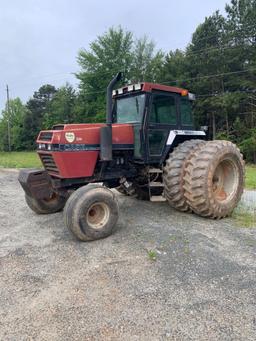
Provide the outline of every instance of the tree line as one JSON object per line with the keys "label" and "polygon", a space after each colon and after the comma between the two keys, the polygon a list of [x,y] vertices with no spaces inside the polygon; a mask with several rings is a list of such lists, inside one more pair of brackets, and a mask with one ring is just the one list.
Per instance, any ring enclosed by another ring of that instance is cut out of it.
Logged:
{"label": "tree line", "polygon": [[104,122],[105,116],[105,93],[108,82],[118,71],[122,71],[124,76],[121,84],[145,81],[156,82],[185,88],[196,94],[197,99],[194,104],[195,126],[208,126],[210,137],[231,140],[239,145],[247,160],[256,164],[256,0],[233,0],[225,6],[225,16],[216,11],[197,27],[190,42],[184,50],[177,49],[173,51],[165,52],[157,49],[155,44],[148,37],[136,38],[132,32],[125,30],[121,27],[111,28],[92,42],[89,48],[80,50],[77,59],[80,69],[76,76],[79,81],[78,89],[74,89],[69,83],[57,89],[49,84],[42,85],[25,104],[19,98],[11,99],[9,103],[9,112],[5,107],[0,122],[0,150],[8,151],[8,139],[7,128],[9,119],[12,150],[30,150],[35,148],[35,140],[39,130],[51,128],[53,124],[64,123]]}

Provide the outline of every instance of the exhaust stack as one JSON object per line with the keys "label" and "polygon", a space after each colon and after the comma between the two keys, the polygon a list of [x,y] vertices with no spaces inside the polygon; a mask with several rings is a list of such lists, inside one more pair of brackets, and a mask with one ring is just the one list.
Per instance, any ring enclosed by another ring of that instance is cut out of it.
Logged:
{"label": "exhaust stack", "polygon": [[102,161],[111,161],[112,159],[112,92],[116,83],[120,80],[122,76],[122,72],[119,72],[110,82],[107,88],[106,109],[106,126],[105,126],[100,129],[100,157]]}

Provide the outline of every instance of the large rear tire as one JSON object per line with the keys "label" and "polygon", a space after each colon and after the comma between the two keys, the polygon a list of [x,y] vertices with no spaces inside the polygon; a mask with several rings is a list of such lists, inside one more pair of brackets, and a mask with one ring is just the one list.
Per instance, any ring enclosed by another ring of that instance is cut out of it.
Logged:
{"label": "large rear tire", "polygon": [[69,198],[64,209],[64,217],[66,225],[73,235],[81,241],[89,241],[104,238],[112,234],[118,219],[118,211],[119,211],[117,199],[112,191],[102,186],[90,184],[77,189]]}
{"label": "large rear tire", "polygon": [[190,207],[195,213],[201,216],[219,219],[230,215],[238,203],[243,192],[244,184],[244,162],[241,154],[239,150],[233,143],[226,141],[209,141],[198,151],[196,151],[188,163],[185,172],[185,182],[184,186],[185,192],[185,196]]}
{"label": "large rear tire", "polygon": [[177,146],[172,153],[170,153],[169,157],[166,161],[165,167],[163,169],[164,197],[165,196],[169,204],[174,208],[180,211],[186,212],[191,210],[184,195],[185,191],[183,187],[184,185],[184,181],[185,169],[188,162],[196,150],[204,145],[206,141],[195,139],[197,140],[189,140]]}
{"label": "large rear tire", "polygon": [[63,196],[57,195],[59,194],[54,193],[50,199],[37,199],[25,194],[25,199],[27,204],[30,208],[32,210],[36,213],[39,214],[50,214],[55,213],[60,211],[64,208],[67,198]]}

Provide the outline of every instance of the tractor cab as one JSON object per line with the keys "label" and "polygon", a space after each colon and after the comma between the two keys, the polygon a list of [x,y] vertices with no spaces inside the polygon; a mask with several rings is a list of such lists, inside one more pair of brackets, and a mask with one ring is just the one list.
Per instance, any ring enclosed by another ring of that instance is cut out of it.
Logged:
{"label": "tractor cab", "polygon": [[[176,140],[177,144],[184,141],[181,136],[187,134],[192,135],[194,131],[194,125],[192,113],[192,102],[195,96],[184,89],[152,83],[141,83],[130,85],[113,91],[113,97],[114,101],[113,108],[113,123],[122,124],[132,124],[134,131],[134,156],[137,161],[142,160],[149,163],[157,163],[165,158],[169,150],[168,146],[173,145],[174,140],[178,134],[180,136]],[[197,131],[195,135],[202,134]]]}

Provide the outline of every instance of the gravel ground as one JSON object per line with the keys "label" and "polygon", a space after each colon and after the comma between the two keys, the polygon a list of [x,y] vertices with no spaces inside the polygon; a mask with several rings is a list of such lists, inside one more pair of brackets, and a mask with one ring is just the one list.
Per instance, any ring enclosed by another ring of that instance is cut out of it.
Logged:
{"label": "gravel ground", "polygon": [[[189,214],[181,214],[172,209],[165,203],[142,202],[119,195],[120,209],[120,217],[116,233],[107,239],[88,243],[82,243],[75,240],[64,226],[62,213],[44,216],[37,216],[26,206],[21,188],[17,182],[17,172],[0,171],[0,225],[0,340],[199,340],[256,340],[256,279],[255,275],[256,259],[256,229],[241,228],[231,219],[216,221],[208,220]],[[156,260],[150,259],[148,250],[155,250]]]}

